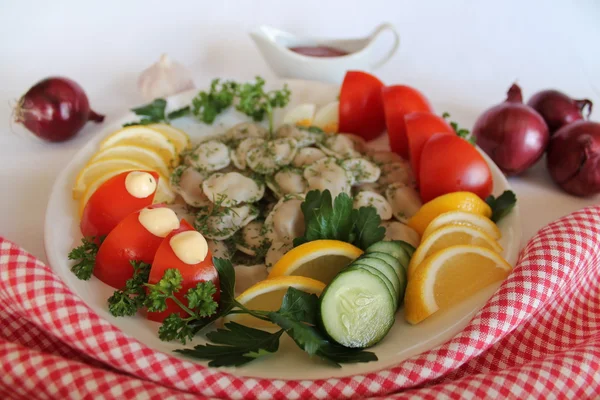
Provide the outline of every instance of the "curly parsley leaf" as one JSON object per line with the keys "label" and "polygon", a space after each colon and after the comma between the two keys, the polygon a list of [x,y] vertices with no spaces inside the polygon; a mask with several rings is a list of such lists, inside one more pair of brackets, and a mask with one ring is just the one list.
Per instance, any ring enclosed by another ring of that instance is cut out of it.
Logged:
{"label": "curly parsley leaf", "polygon": [[200,91],[196,97],[192,101],[192,106],[191,110],[192,114],[201,121],[207,124],[212,124],[218,115],[233,104],[234,99],[238,85],[236,82],[230,81],[221,82],[220,79],[214,79],[208,92],[204,91]]}
{"label": "curly parsley leaf", "polygon": [[71,250],[71,251],[68,255],[68,259],[76,261],[76,263],[71,267],[71,271],[75,274],[78,279],[84,280],[88,280],[92,277],[96,256],[100,246],[94,242],[94,238],[82,238],[82,245],[81,245]]}
{"label": "curly parsley leaf", "polygon": [[173,313],[163,320],[158,332],[160,340],[167,341],[177,340],[184,344],[193,338],[196,332],[193,329],[188,323],[187,319],[182,318],[178,313]]}
{"label": "curly parsley leaf", "polygon": [[181,273],[176,269],[167,269],[161,280],[154,284],[145,284],[149,288],[146,299],[146,306],[150,312],[161,312],[167,309],[166,299],[174,297],[175,293],[181,289],[183,280]]}
{"label": "curly parsley leaf", "polygon": [[148,281],[151,265],[140,261],[129,261],[134,269],[134,275],[126,283],[124,288],[115,291],[108,301],[109,312],[114,316],[133,316],[139,309],[143,307],[146,300],[146,294],[145,285]]}
{"label": "curly parsley leaf", "polygon": [[194,349],[180,349],[174,351],[196,358],[210,360],[209,366],[213,367],[230,366],[238,366],[243,365],[256,359],[276,352],[279,347],[279,340],[284,331],[282,330],[272,333],[238,324],[234,322],[230,322],[226,324],[224,329],[219,329],[206,335],[208,339],[217,345],[212,344],[200,345],[194,347]]}
{"label": "curly parsley leaf", "polygon": [[499,196],[497,198],[491,195],[486,199],[486,203],[491,207],[492,211],[491,220],[497,223],[499,221],[507,215],[508,215],[515,205],[517,200],[515,193],[509,190],[505,191]]}
{"label": "curly parsley leaf", "polygon": [[266,92],[264,89],[265,81],[261,77],[257,76],[254,82],[244,83],[238,87],[237,95],[239,99],[236,109],[252,118],[255,121],[262,121],[266,115],[269,120],[269,132],[273,132],[273,109],[278,107],[280,108],[284,107],[288,104],[291,93],[286,83],[281,90],[274,90]]}
{"label": "curly parsley leaf", "polygon": [[[458,136],[464,139],[473,145],[476,145],[476,138],[471,134],[470,134],[469,130],[462,128],[459,127],[458,123],[454,121],[450,121],[449,123],[453,130],[456,132],[457,136]],[[448,119],[452,116],[447,112],[442,113],[442,118],[447,119]]]}
{"label": "curly parsley leaf", "polygon": [[384,240],[386,229],[381,226],[381,219],[375,208],[371,207],[361,207],[361,208],[353,210],[352,219],[355,223],[354,230],[355,233],[354,244],[361,249],[365,249],[375,243]]}
{"label": "curly parsley leaf", "polygon": [[344,241],[365,249],[371,244],[383,239],[386,229],[380,226],[381,221],[374,207],[363,207],[358,210],[353,210],[353,201],[351,197],[344,193],[339,194],[333,201],[329,190],[322,191],[314,190],[308,192],[301,206],[305,223],[305,231],[303,236],[294,239],[294,246],[320,239],[328,239]]}
{"label": "curly parsley leaf", "polygon": [[212,282],[201,282],[203,283],[198,283],[196,287],[189,289],[185,296],[188,301],[188,308],[195,310],[196,314],[203,318],[213,315],[217,311],[218,304],[213,300],[213,296],[216,292],[216,288]]}

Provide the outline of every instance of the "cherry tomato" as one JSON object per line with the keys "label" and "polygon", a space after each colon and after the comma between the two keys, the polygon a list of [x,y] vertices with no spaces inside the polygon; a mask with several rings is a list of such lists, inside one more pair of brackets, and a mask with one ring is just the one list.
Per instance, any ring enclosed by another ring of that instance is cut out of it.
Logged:
{"label": "cherry tomato", "polygon": [[[129,261],[139,261],[150,264],[153,262],[157,250],[164,238],[151,234],[139,221],[140,210],[130,214],[121,221],[108,235],[101,244],[95,260],[94,275],[103,282],[117,289],[121,289],[132,276],[134,271]],[[147,207],[152,208],[165,207],[162,203]]]}
{"label": "cherry tomato", "polygon": [[[178,269],[183,278],[182,289],[174,295],[175,297],[187,306],[188,302],[185,295],[189,289],[195,287],[198,283],[203,282],[212,281],[216,288],[216,292],[212,298],[218,303],[220,296],[220,289],[218,273],[213,264],[212,255],[209,251],[206,257],[202,262],[192,265],[187,264],[180,260],[173,250],[170,244],[170,239],[175,235],[182,232],[196,230],[183,219],[179,228],[171,232],[162,242],[156,253],[149,277],[149,284],[156,284],[164,275],[166,269]],[[167,299],[167,309],[162,312],[148,312],[147,318],[151,320],[161,322],[169,315],[175,313],[179,313],[182,318],[190,316],[183,310],[171,299]]]}
{"label": "cherry tomato", "polygon": [[382,89],[382,95],[385,114],[385,118],[389,140],[391,150],[404,158],[408,158],[409,152],[404,116],[413,112],[433,112],[431,105],[425,96],[415,89],[404,85],[387,86]]}
{"label": "cherry tomato", "polygon": [[484,200],[491,194],[493,186],[492,174],[488,165],[483,157],[471,143],[455,135],[435,134],[426,143],[421,154],[420,165],[420,192],[422,201],[427,202],[437,197],[451,192],[464,191],[473,192]]}
{"label": "cherry tomato", "polygon": [[356,134],[362,137],[366,140],[374,139],[383,133],[385,129],[385,118],[382,101],[381,90],[383,83],[378,79],[372,75],[364,72],[356,71],[348,71],[345,76],[341,89],[340,95],[339,112],[339,132]]}
{"label": "cherry tomato", "polygon": [[427,112],[416,112],[414,113],[406,114],[404,118],[410,154],[410,160],[413,171],[418,183],[419,181],[419,169],[422,149],[431,136],[437,133],[456,135],[456,133],[448,123],[442,118],[434,114]]}
{"label": "cherry tomato", "polygon": [[[127,171],[111,178],[102,184],[91,196],[85,205],[80,224],[80,228],[84,237],[93,237],[98,238],[108,235],[117,225],[122,220],[131,213],[139,210],[152,204],[156,191],[150,195],[144,198],[137,198],[130,194],[125,185],[125,181],[129,173],[134,171]],[[140,171],[146,172],[153,176],[156,182],[158,182],[159,176],[155,171]]]}

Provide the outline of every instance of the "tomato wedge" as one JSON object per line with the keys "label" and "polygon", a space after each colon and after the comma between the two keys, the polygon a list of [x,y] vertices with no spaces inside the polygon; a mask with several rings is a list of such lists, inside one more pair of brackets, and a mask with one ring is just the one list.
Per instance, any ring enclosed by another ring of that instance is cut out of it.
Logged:
{"label": "tomato wedge", "polygon": [[471,143],[455,135],[435,134],[426,143],[421,154],[420,167],[420,192],[421,198],[424,203],[444,194],[460,191],[468,191],[474,193],[484,200],[491,194],[493,186],[491,170],[483,157]]}
{"label": "tomato wedge", "polygon": [[384,85],[379,79],[368,73],[357,71],[348,71],[345,76],[343,83],[341,87],[339,107],[339,132],[356,134],[367,140],[371,140],[381,135],[385,129],[385,118],[381,94],[381,89]]}
{"label": "tomato wedge", "polygon": [[96,257],[94,269],[94,275],[103,282],[117,289],[121,289],[133,275],[134,270],[130,263],[132,261],[139,261],[150,264],[153,262],[157,250],[164,238],[151,233],[140,221],[140,213],[145,210],[149,210],[166,207],[164,204],[156,204],[130,214],[121,221],[108,235],[101,244]]}
{"label": "tomato wedge", "polygon": [[[179,228],[174,230],[166,237],[165,237],[157,251],[149,276],[149,284],[155,284],[164,276],[166,269],[178,269],[183,278],[182,289],[174,295],[180,301],[187,306],[188,302],[185,296],[188,290],[194,287],[201,282],[212,281],[217,290],[212,298],[218,303],[220,296],[220,289],[218,273],[213,264],[212,255],[209,250],[204,260],[196,264],[188,264],[182,261],[175,253],[170,242],[171,238],[179,233],[189,231],[196,231],[193,227],[183,219]],[[190,316],[183,310],[171,299],[167,299],[167,309],[162,312],[148,312],[147,318],[154,321],[162,322],[165,318],[174,313],[179,313],[182,318]]]}
{"label": "tomato wedge", "polygon": [[85,205],[80,224],[80,228],[84,237],[93,237],[98,238],[108,235],[117,225],[122,220],[131,213],[139,210],[152,204],[156,190],[147,196],[142,198],[135,197],[127,190],[126,183],[127,176],[132,172],[139,173],[149,173],[154,179],[156,184],[160,176],[154,171],[127,171],[111,178],[105,182],[94,192]]}
{"label": "tomato wedge", "polygon": [[406,134],[406,128],[404,118],[405,115],[413,112],[433,112],[431,105],[425,96],[417,90],[411,87],[403,85],[395,85],[382,88],[382,96],[385,113],[385,118],[389,140],[391,150],[404,158],[408,158],[409,154],[408,142]]}
{"label": "tomato wedge", "polygon": [[434,114],[427,112],[414,112],[404,116],[406,130],[406,134],[408,141],[410,160],[413,171],[418,183],[419,183],[419,171],[421,155],[425,143],[436,133],[456,135],[455,131],[452,128],[444,119]]}

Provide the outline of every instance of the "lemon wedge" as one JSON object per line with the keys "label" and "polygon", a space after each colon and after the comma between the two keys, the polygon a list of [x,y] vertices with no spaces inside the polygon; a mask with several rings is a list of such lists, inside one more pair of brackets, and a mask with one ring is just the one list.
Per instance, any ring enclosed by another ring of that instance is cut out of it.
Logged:
{"label": "lemon wedge", "polygon": [[311,278],[327,284],[343,269],[362,254],[362,250],[348,243],[335,240],[316,240],[296,247],[285,254],[273,267],[267,279],[269,279],[281,276],[301,276]]}
{"label": "lemon wedge", "polygon": [[102,160],[115,159],[126,159],[142,163],[151,167],[151,169],[156,171],[166,176],[170,176],[170,169],[169,165],[153,147],[146,145],[133,145],[118,143],[116,145],[102,149],[95,154],[89,161],[91,163]]}
{"label": "lemon wedge", "polygon": [[165,160],[169,164],[178,160],[178,149],[171,137],[160,130],[150,128],[146,126],[131,126],[119,130],[106,137],[100,144],[100,149],[114,146],[118,144],[123,144],[149,146],[153,147]]}
{"label": "lemon wedge", "polygon": [[168,137],[170,141],[174,144],[178,153],[182,152],[185,149],[189,146],[190,142],[190,138],[185,132],[170,125],[161,123],[159,124],[155,124],[147,125],[149,128],[157,130],[161,132]]}
{"label": "lemon wedge", "polygon": [[509,274],[512,268],[499,254],[489,249],[477,246],[465,245],[459,245],[446,248],[425,259],[416,269],[408,283],[405,295],[405,319],[412,324],[417,324],[441,309],[445,309],[461,301],[493,283],[504,280]]}
{"label": "lemon wedge", "polygon": [[440,228],[430,234],[418,247],[412,257],[407,272],[409,279],[419,264],[429,256],[439,251],[452,246],[461,245],[469,245],[480,246],[489,249],[498,253],[502,252],[502,247],[491,237],[481,230],[467,226],[453,225],[449,225]]}
{"label": "lemon wedge", "polygon": [[[289,287],[293,287],[302,291],[318,295],[324,290],[325,284],[319,281],[305,277],[299,276],[282,276],[265,280],[257,283],[246,290],[235,299],[245,307],[252,310],[271,311],[275,311],[279,309],[282,303],[283,298]],[[225,317],[225,322],[233,321],[245,325],[255,327],[272,327],[275,325],[246,314],[233,314]]]}
{"label": "lemon wedge", "polygon": [[451,211],[464,211],[476,214],[489,218],[491,215],[491,208],[483,200],[473,193],[469,192],[455,192],[440,196],[424,204],[417,212],[407,223],[412,228],[422,236],[430,222],[443,213]]}
{"label": "lemon wedge", "polygon": [[484,232],[491,237],[496,240],[500,239],[502,235],[499,229],[494,222],[487,218],[480,215],[464,211],[451,211],[441,214],[431,221],[423,233],[422,240],[429,236],[432,232],[444,226],[453,225],[468,226],[476,228]]}

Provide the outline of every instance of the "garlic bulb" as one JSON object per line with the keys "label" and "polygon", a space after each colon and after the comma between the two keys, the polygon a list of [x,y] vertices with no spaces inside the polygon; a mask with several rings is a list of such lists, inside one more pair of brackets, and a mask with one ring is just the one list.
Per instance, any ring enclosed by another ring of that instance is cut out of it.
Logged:
{"label": "garlic bulb", "polygon": [[195,87],[189,69],[177,62],[172,60],[164,53],[158,62],[157,62],[142,72],[138,81],[138,87],[144,99],[148,101],[172,95]]}

